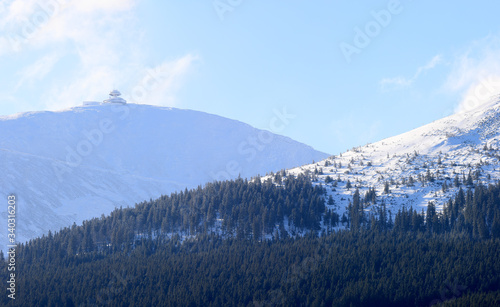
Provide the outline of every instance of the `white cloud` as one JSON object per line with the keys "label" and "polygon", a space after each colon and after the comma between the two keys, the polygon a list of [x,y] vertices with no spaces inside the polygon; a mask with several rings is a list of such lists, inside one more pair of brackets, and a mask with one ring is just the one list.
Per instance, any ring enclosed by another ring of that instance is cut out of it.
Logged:
{"label": "white cloud", "polygon": [[402,87],[410,85],[413,81],[409,79],[402,77],[396,77],[392,78],[385,78],[380,81],[380,83],[383,89],[391,85],[397,87]]}
{"label": "white cloud", "polygon": [[[106,94],[113,88],[119,88],[124,95],[134,96],[131,91],[138,88],[151,71],[162,72],[156,85],[147,89],[147,100],[141,99],[140,103],[149,103],[153,100],[156,104],[171,105],[175,102],[175,92],[181,85],[184,78],[198,57],[189,53],[172,61],[166,61],[151,70],[147,64],[147,50],[142,41],[143,34],[138,26],[135,11],[138,0],[11,0],[3,12],[0,6],[0,34],[0,58],[7,57],[13,53],[27,54],[32,57],[36,56],[38,60],[18,71],[14,94],[37,80],[48,80],[40,95],[44,108],[57,109],[78,105],[83,100],[99,100],[107,98]],[[51,71],[61,57],[65,57],[65,70],[60,72]]]}
{"label": "white cloud", "polygon": [[393,78],[385,78],[380,81],[380,84],[383,90],[387,90],[400,88],[410,86],[419,78],[421,74],[427,71],[432,69],[442,62],[442,55],[435,55],[429,62],[422,66],[417,68],[416,72],[411,78],[401,77],[401,76]]}
{"label": "white cloud", "polygon": [[114,12],[117,11],[127,11],[131,9],[135,6],[137,1],[133,0],[105,0],[107,1],[99,0],[86,0],[84,1],[74,1],[74,6],[75,4],[76,9],[82,12],[108,11]]}
{"label": "white cloud", "polygon": [[47,109],[56,110],[71,107],[80,104],[85,100],[94,100],[107,98],[106,94],[113,88],[113,81],[116,80],[116,75],[118,71],[111,70],[107,67],[93,67],[91,72],[87,71],[73,77],[66,82],[58,82],[47,90],[42,97]]}
{"label": "white cloud", "polygon": [[[0,8],[0,27],[3,37],[7,41],[18,40],[22,46],[11,46],[10,51],[18,51],[35,46],[39,47],[39,43],[48,43],[66,38],[75,39],[74,35],[86,30],[83,26],[89,26],[110,14],[130,12],[138,2],[134,0],[87,0],[83,1],[77,0],[10,0],[8,3],[4,2]],[[4,48],[9,46],[3,46],[3,52],[9,51]]]}
{"label": "white cloud", "polygon": [[465,50],[455,56],[451,70],[444,85],[444,89],[452,93],[457,93],[461,96],[461,100],[455,109],[455,112],[460,112],[470,110],[490,101],[492,97],[500,93],[500,37],[493,35],[489,35],[479,40],[472,42]]}
{"label": "white cloud", "polygon": [[15,88],[15,92],[26,83],[31,84],[33,81],[40,80],[46,76],[52,69],[54,65],[58,62],[60,58],[59,54],[54,53],[45,56],[41,58],[31,65],[28,66],[21,70],[18,74],[20,78]]}
{"label": "white cloud", "polygon": [[142,68],[131,67],[127,68],[111,69],[107,66],[93,67],[92,71],[88,71],[80,75],[76,78],[66,83],[54,86],[47,94],[44,98],[48,103],[48,108],[54,110],[71,107],[86,100],[104,100],[108,92],[112,89],[117,88],[117,84],[123,84],[123,80],[119,80],[125,74],[129,76],[127,85],[119,88],[128,103],[150,104],[164,106],[174,106],[176,103],[175,94],[183,82],[184,77],[189,73],[195,63],[199,58],[194,55],[189,54],[173,61],[166,61],[153,68],[142,67]]}
{"label": "white cloud", "polygon": [[138,84],[135,85],[130,94],[131,97],[130,102],[143,103],[167,106],[172,106],[176,104],[175,97],[174,95],[181,85],[185,77],[190,71],[194,63],[199,60],[199,56],[189,54],[175,61],[166,61],[152,69],[148,69],[143,73],[143,77]]}
{"label": "white cloud", "polygon": [[15,23],[19,23],[18,26],[22,22],[28,21],[30,16],[34,13],[37,4],[37,0],[15,0],[13,1],[8,1],[2,2],[2,17],[0,22],[0,26],[4,27],[7,25]]}

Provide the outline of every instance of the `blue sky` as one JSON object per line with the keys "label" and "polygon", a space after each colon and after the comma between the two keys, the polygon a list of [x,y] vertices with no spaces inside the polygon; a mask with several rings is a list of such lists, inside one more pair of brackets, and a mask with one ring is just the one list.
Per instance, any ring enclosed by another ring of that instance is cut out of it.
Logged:
{"label": "blue sky", "polygon": [[[500,4],[496,1],[458,1],[445,3],[433,1],[319,1],[279,0],[272,1],[226,0],[155,1],[151,0],[2,0],[0,8],[0,115],[29,111],[54,110],[80,105],[84,100],[104,100],[111,88],[118,88],[129,102],[133,102],[198,110],[242,121],[253,126],[282,134],[332,154],[407,131],[447,115],[472,108],[500,91]],[[271,123],[282,114],[287,116],[287,124],[277,129]]]}

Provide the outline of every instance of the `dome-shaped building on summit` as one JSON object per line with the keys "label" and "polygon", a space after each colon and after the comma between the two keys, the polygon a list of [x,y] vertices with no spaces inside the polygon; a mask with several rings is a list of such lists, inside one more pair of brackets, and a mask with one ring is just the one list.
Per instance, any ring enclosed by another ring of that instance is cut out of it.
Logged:
{"label": "dome-shaped building on summit", "polygon": [[126,104],[126,100],[118,96],[122,95],[121,94],[118,90],[114,90],[109,93],[109,95],[110,97],[102,102],[105,103],[113,103]]}

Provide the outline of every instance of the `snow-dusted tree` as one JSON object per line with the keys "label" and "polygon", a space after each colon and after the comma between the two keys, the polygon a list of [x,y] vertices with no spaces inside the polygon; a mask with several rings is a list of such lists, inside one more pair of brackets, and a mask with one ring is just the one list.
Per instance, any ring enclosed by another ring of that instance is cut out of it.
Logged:
{"label": "snow-dusted tree", "polygon": [[384,185],[384,194],[389,194],[390,192],[389,182],[387,180]]}
{"label": "snow-dusted tree", "polygon": [[348,190],[353,187],[352,186],[352,185],[349,179],[348,178],[346,185],[346,189]]}

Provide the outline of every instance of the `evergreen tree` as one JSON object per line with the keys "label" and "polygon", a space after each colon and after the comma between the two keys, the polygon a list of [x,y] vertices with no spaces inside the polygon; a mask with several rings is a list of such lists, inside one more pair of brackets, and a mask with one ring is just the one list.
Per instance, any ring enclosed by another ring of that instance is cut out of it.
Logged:
{"label": "evergreen tree", "polygon": [[460,186],[460,182],[459,179],[458,174],[456,174],[454,180],[454,185],[455,187],[459,187]]}
{"label": "evergreen tree", "polygon": [[389,194],[390,192],[389,182],[386,181],[384,185],[384,194]]}
{"label": "evergreen tree", "polygon": [[471,173],[471,171],[469,171],[467,178],[465,182],[466,185],[470,187],[473,185],[473,181]]}
{"label": "evergreen tree", "polygon": [[350,181],[348,178],[346,185],[346,189],[349,190],[350,190],[351,187],[352,189],[352,186]]}
{"label": "evergreen tree", "polygon": [[435,219],[437,215],[435,206],[433,202],[429,202],[427,206],[426,221],[427,230],[430,232],[434,232],[436,227],[435,223],[436,221]]}

